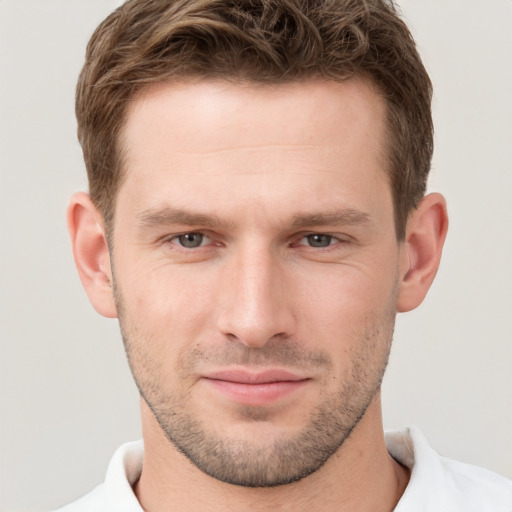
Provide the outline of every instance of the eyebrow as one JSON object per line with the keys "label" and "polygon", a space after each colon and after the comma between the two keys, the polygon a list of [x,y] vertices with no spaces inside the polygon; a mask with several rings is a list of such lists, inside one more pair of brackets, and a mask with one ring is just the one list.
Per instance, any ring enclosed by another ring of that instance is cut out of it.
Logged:
{"label": "eyebrow", "polygon": [[151,227],[180,224],[178,225],[197,226],[211,228],[227,228],[231,226],[231,223],[225,222],[214,215],[205,214],[184,210],[165,207],[167,208],[152,210],[146,210],[137,215],[137,222],[140,227]]}
{"label": "eyebrow", "polygon": [[[172,225],[199,226],[214,229],[219,228],[228,229],[233,227],[234,223],[223,221],[215,215],[206,214],[185,210],[166,207],[159,209],[152,209],[146,210],[137,215],[137,224],[143,228]],[[367,213],[353,209],[344,209],[333,212],[324,212],[304,214],[296,214],[292,216],[291,227],[295,229],[300,228],[329,225],[330,226],[358,225],[370,223],[371,219]]]}
{"label": "eyebrow", "polygon": [[345,209],[329,213],[317,213],[301,215],[294,215],[292,219],[292,228],[299,228],[321,226],[325,225],[340,226],[348,225],[350,226],[370,223],[371,219],[370,215],[361,211],[353,209]]}

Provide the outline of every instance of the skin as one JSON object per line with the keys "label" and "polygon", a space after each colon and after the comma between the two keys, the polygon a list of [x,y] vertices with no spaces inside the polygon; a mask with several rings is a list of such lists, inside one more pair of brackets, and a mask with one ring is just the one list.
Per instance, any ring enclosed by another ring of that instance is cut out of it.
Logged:
{"label": "skin", "polygon": [[[421,303],[435,275],[447,227],[444,199],[438,194],[428,195],[410,217],[404,242],[396,240],[391,189],[385,169],[385,104],[371,85],[359,79],[341,83],[315,81],[267,87],[213,82],[158,84],[147,89],[130,105],[122,139],[127,173],[118,192],[110,253],[101,217],[85,193],[75,195],[70,203],[68,219],[79,274],[93,304],[102,315],[119,318],[130,364],[140,391],[145,454],[143,473],[134,490],[145,510],[257,510],[392,511],[406,486],[408,473],[386,453],[382,429],[379,385],[388,359],[396,311],[408,311]],[[230,370],[254,377],[266,371],[289,372],[300,381],[285,393],[269,394],[267,388],[244,384],[233,393],[226,393],[225,380],[214,373]]]}

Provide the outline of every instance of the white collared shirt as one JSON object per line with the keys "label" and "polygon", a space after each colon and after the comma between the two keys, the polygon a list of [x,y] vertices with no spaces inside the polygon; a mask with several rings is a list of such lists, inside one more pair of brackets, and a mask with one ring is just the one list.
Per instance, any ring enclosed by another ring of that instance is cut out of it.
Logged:
{"label": "white collared shirt", "polygon": [[[439,456],[429,445],[421,431],[413,426],[399,431],[386,432],[386,443],[388,451],[393,458],[411,470],[411,477],[408,485],[394,512],[512,512],[512,481],[483,468],[455,461]],[[80,499],[55,512],[144,512],[132,489],[133,484],[137,481],[142,471],[143,454],[143,441],[138,441],[122,445],[115,453],[109,465],[105,482]]]}

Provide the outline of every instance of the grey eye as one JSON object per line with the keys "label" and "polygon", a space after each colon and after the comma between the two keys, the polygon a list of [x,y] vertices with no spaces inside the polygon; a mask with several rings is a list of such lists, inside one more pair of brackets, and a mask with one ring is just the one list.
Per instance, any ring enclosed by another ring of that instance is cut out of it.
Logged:
{"label": "grey eye", "polygon": [[330,246],[332,242],[333,237],[329,235],[321,234],[313,234],[306,237],[308,244],[312,247],[318,248],[322,248]]}
{"label": "grey eye", "polygon": [[205,237],[202,233],[187,233],[178,236],[177,239],[179,244],[185,248],[196,248],[202,245]]}

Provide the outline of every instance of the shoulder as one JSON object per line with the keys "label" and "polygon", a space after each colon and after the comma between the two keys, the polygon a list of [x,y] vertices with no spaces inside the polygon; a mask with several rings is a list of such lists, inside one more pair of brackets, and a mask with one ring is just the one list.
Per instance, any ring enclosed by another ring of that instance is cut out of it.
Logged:
{"label": "shoulder", "polygon": [[104,483],[100,485],[81,498],[53,512],[143,512],[133,491],[132,487],[140,477],[143,459],[143,445],[142,441],[123,444],[114,454],[109,465]]}
{"label": "shoulder", "polygon": [[389,453],[396,460],[411,469],[411,478],[405,492],[396,508],[396,512],[406,512],[420,510],[426,512],[443,510],[451,512],[512,512],[512,481],[487,469],[449,459],[441,456],[432,449],[424,436],[417,428],[412,427],[399,431],[386,433],[386,440]]}

